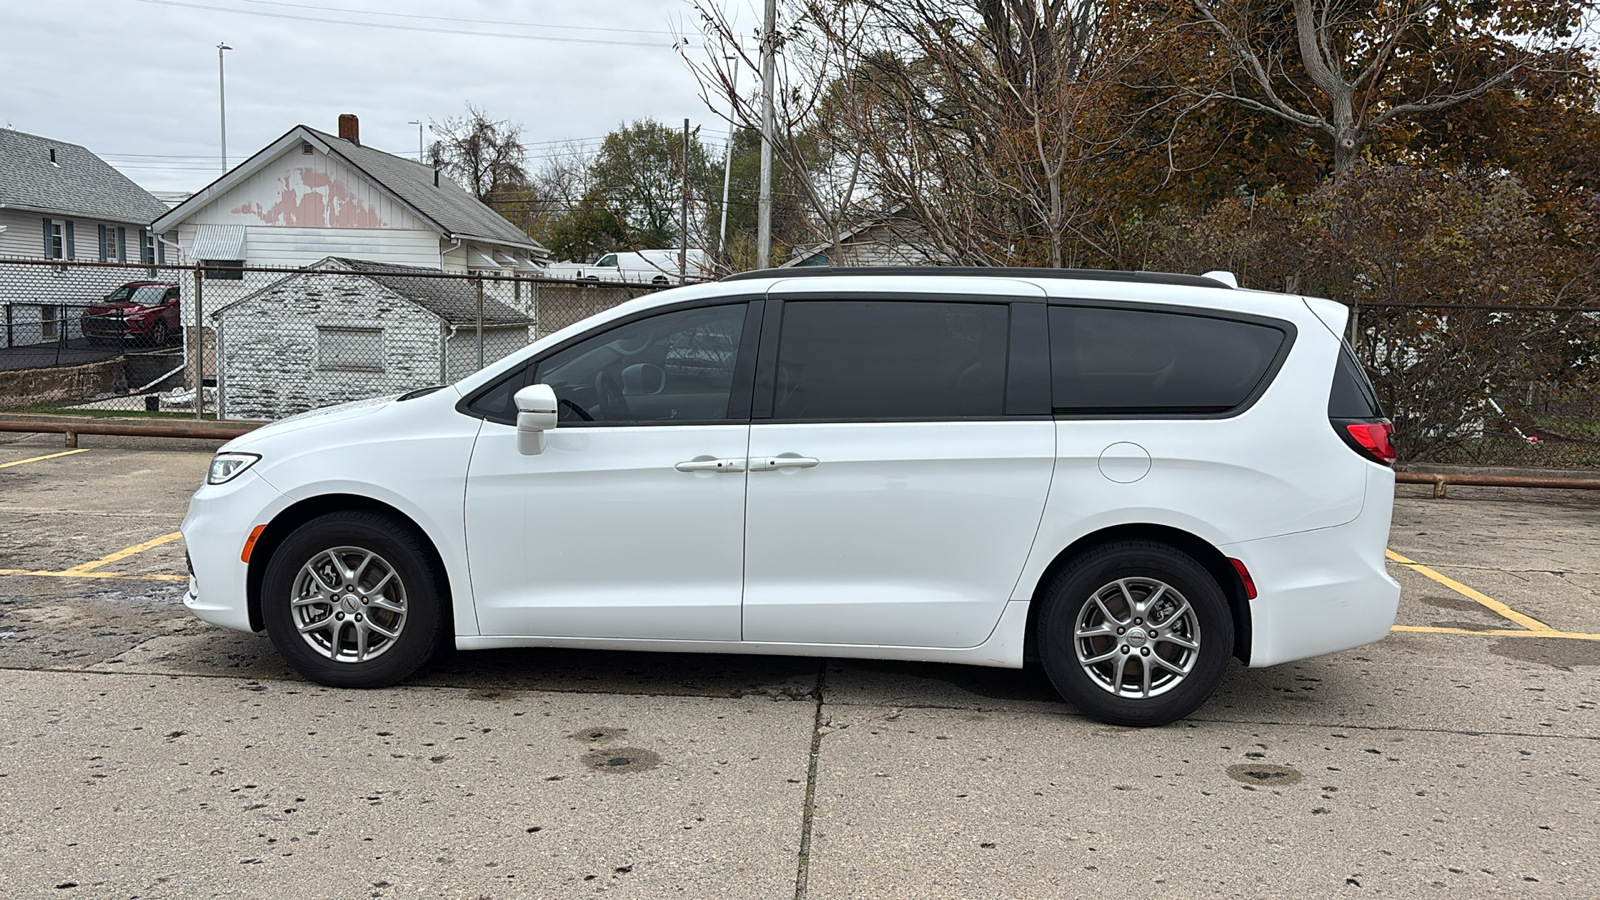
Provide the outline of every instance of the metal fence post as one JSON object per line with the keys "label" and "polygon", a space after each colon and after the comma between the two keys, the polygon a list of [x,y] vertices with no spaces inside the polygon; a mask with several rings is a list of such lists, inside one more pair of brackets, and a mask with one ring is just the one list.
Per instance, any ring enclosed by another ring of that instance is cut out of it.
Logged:
{"label": "metal fence post", "polygon": [[480,275],[475,278],[477,309],[476,334],[477,338],[477,369],[481,370],[484,366],[483,318],[484,316],[483,277]]}
{"label": "metal fence post", "polygon": [[195,347],[194,410],[196,419],[203,419],[204,345],[202,320],[203,280],[203,270],[200,262],[196,261],[194,268],[194,319]]}

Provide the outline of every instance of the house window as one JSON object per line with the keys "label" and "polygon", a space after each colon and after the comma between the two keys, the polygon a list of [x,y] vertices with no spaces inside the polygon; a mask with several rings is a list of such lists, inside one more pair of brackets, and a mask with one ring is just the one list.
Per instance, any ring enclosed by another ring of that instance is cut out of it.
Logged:
{"label": "house window", "polygon": [[100,257],[101,261],[114,262],[125,261],[126,252],[126,233],[124,228],[115,226],[101,225],[99,231]]}
{"label": "house window", "polygon": [[45,257],[49,259],[70,259],[68,236],[72,225],[64,220],[46,219],[44,223],[45,229]]}
{"label": "house window", "polygon": [[232,259],[228,260],[216,259],[200,260],[205,268],[204,275],[205,280],[230,280],[243,281],[243,274],[241,270],[245,263],[243,259]]}
{"label": "house window", "polygon": [[48,341],[56,340],[59,336],[58,325],[59,321],[57,307],[52,305],[39,306],[40,316],[41,340]]}
{"label": "house window", "polygon": [[377,372],[384,371],[384,354],[383,329],[330,326],[317,326],[317,367],[324,370]]}
{"label": "house window", "polygon": [[140,262],[147,265],[154,263],[156,258],[155,239],[154,233],[146,229],[140,229],[139,233],[140,239]]}

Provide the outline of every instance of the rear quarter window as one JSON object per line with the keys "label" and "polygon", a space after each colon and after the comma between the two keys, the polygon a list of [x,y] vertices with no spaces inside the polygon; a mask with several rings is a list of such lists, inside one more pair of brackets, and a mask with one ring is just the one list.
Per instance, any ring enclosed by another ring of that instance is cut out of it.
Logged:
{"label": "rear quarter window", "polygon": [[1052,405],[1056,413],[1074,415],[1216,415],[1231,412],[1253,400],[1265,388],[1292,339],[1292,326],[1165,310],[1063,306],[1052,306],[1049,311],[1051,354]]}

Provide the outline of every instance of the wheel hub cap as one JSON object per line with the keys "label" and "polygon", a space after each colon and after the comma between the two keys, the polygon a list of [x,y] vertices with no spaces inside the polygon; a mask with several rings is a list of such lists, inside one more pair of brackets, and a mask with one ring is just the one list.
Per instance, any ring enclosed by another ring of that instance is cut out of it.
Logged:
{"label": "wheel hub cap", "polygon": [[1075,619],[1073,641],[1078,663],[1093,684],[1114,695],[1141,699],[1159,696],[1177,687],[1192,671],[1198,659],[1201,635],[1198,618],[1191,604],[1173,587],[1154,578],[1132,577],[1113,581],[1088,596]]}
{"label": "wheel hub cap", "polygon": [[322,656],[341,663],[363,663],[382,655],[397,642],[405,626],[409,608],[405,588],[392,564],[369,549],[345,546],[328,549],[311,557],[297,573],[290,602],[295,625],[303,640]]}

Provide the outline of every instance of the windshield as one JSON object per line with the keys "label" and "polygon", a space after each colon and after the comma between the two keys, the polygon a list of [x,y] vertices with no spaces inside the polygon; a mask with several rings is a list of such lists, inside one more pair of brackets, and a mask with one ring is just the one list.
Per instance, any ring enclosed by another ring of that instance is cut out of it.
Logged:
{"label": "windshield", "polygon": [[142,286],[123,286],[104,299],[106,303],[132,303],[145,306],[159,306],[166,291],[166,286],[154,285],[144,285]]}

